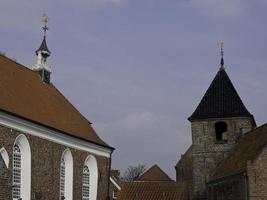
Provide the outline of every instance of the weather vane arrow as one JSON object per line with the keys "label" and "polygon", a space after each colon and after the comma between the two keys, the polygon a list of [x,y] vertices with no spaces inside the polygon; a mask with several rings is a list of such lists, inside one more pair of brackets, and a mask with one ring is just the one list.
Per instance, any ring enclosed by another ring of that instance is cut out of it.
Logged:
{"label": "weather vane arrow", "polygon": [[42,28],[44,32],[44,36],[46,36],[46,32],[48,29],[47,25],[48,21],[48,16],[44,14],[42,17],[42,22],[44,22],[44,26]]}
{"label": "weather vane arrow", "polygon": [[222,42],[218,43],[217,44],[217,45],[220,49],[221,58],[221,62],[220,63],[221,67],[224,67],[224,43]]}

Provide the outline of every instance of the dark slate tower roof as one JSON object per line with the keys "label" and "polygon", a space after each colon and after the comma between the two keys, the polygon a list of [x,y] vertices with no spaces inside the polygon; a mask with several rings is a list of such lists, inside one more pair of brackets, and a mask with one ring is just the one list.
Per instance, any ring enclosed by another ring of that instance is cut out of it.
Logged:
{"label": "dark slate tower roof", "polygon": [[44,35],[43,40],[39,48],[39,49],[36,50],[36,55],[37,55],[39,51],[48,52],[49,55],[51,53],[48,48],[46,41],[46,35],[45,37]]}
{"label": "dark slate tower roof", "polygon": [[239,117],[247,117],[251,118],[253,124],[256,125],[253,115],[249,113],[249,112],[244,105],[242,101],[234,87],[223,66],[222,66],[216,75],[201,101],[196,109],[193,113],[188,119],[190,121],[201,119],[216,118]]}

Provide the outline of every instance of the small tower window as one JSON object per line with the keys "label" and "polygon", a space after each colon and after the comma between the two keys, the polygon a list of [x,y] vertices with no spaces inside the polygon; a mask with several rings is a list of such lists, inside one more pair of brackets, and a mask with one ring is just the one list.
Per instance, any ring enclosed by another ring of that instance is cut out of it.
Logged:
{"label": "small tower window", "polygon": [[228,138],[227,133],[228,129],[227,128],[227,124],[224,122],[217,122],[215,125],[216,138],[216,142],[223,143],[227,142],[228,139],[227,136]]}

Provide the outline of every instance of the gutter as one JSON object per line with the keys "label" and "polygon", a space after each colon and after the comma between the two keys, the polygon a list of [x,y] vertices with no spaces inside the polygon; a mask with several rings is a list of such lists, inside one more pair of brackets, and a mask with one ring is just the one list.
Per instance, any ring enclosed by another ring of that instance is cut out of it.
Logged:
{"label": "gutter", "polygon": [[91,141],[84,138],[79,137],[72,134],[49,126],[28,118],[18,115],[15,113],[4,110],[0,108],[0,112],[7,113],[5,114],[11,115],[15,117],[19,118],[23,120],[31,122],[44,127],[60,133],[70,136],[74,138],[82,140],[88,142],[92,143],[92,144],[100,146],[110,150],[113,151],[116,149],[112,147],[111,147],[108,145],[100,144],[96,142]]}
{"label": "gutter", "polygon": [[109,168],[107,180],[108,181],[107,194],[106,200],[111,200],[109,196],[110,185],[110,181],[111,169],[111,163],[112,161],[111,157],[112,159],[112,154],[114,150],[115,149],[113,149],[110,154],[109,161]]}

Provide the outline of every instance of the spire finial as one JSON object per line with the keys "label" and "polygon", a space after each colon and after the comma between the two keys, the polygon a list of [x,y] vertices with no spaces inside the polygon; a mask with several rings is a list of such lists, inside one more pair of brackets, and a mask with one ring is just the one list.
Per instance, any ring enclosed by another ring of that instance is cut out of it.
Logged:
{"label": "spire finial", "polygon": [[42,26],[43,33],[44,33],[42,42],[40,46],[35,52],[37,56],[37,61],[35,65],[33,65],[32,69],[40,74],[41,77],[44,82],[49,84],[50,82],[51,67],[47,61],[47,60],[51,53],[48,48],[46,42],[46,33],[48,29],[47,25],[48,21],[48,16],[44,14],[41,19],[44,24],[43,28]]}
{"label": "spire finial", "polygon": [[44,38],[46,36],[46,32],[48,29],[47,25],[48,21],[48,17],[45,13],[42,17],[42,22],[44,22],[44,27],[43,25],[42,29],[44,32]]}
{"label": "spire finial", "polygon": [[224,43],[222,42],[218,43],[217,44],[220,49],[221,58],[220,65],[222,69],[224,66]]}

